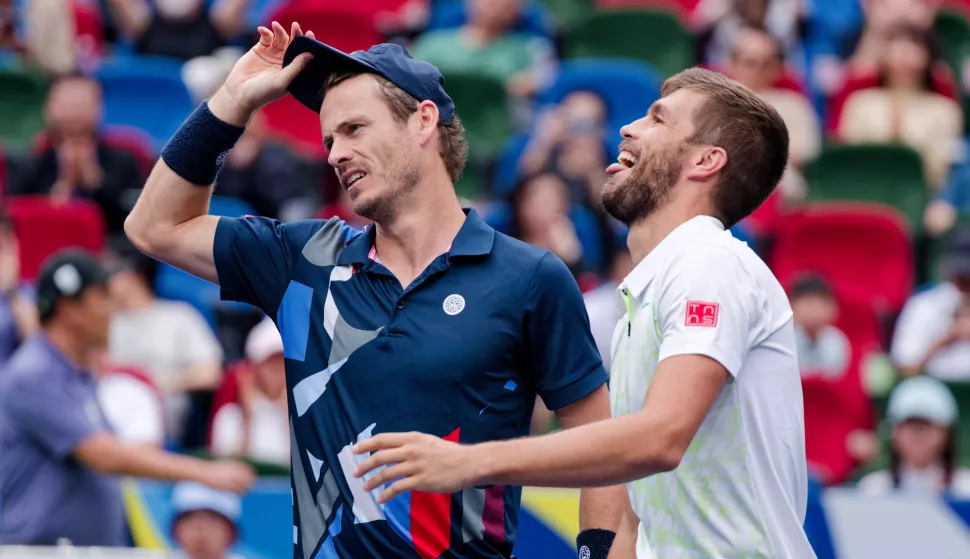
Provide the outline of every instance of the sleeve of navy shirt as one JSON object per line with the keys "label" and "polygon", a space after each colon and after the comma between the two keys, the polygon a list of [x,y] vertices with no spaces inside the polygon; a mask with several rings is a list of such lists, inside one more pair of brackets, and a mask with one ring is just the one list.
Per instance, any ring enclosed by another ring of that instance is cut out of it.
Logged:
{"label": "sleeve of navy shirt", "polygon": [[526,296],[525,307],[525,343],[529,372],[539,395],[550,410],[556,410],[582,399],[607,382],[608,378],[591,332],[583,297],[575,280],[563,262],[548,251],[540,261],[535,271]]}
{"label": "sleeve of navy shirt", "polygon": [[31,381],[18,382],[19,386],[10,392],[16,397],[4,398],[8,414],[21,430],[57,458],[64,458],[72,454],[80,442],[103,429],[92,421],[91,414],[99,414],[97,404],[92,400],[80,399],[69,391],[67,386],[44,379],[31,379]]}
{"label": "sleeve of navy shirt", "polygon": [[[310,238],[325,225],[328,221],[315,219],[283,223],[270,218],[248,216],[240,218],[221,217],[217,227],[213,249],[214,259],[223,300],[237,301],[251,304],[260,308],[267,314],[275,317],[283,296],[289,284],[293,269],[301,256],[302,249]],[[342,223],[342,232],[346,243],[357,235],[358,231]]]}

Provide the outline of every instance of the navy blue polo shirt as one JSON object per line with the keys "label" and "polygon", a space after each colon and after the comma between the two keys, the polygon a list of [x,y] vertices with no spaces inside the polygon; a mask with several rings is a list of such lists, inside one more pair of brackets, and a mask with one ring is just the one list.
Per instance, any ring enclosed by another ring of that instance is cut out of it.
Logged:
{"label": "navy blue polo shirt", "polygon": [[213,250],[223,299],[253,303],[274,318],[283,338],[290,415],[295,558],[378,558],[509,558],[516,536],[521,488],[499,486],[472,488],[453,495],[410,491],[381,506],[375,500],[381,489],[368,493],[351,473],[363,458],[352,454],[351,445],[382,432],[419,431],[466,443],[527,436],[537,393],[552,410],[582,399],[608,381],[589,328],[582,296],[566,266],[551,253],[497,233],[470,210],[448,253],[440,255],[405,290],[387,268],[368,254],[374,244],[375,228],[358,232],[337,219],[281,223],[263,217],[220,218]]}

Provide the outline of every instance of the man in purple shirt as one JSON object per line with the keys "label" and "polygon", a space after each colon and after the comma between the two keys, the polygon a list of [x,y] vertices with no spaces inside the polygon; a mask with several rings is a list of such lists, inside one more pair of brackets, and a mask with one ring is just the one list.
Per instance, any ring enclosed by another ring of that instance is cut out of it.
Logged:
{"label": "man in purple shirt", "polygon": [[174,480],[192,480],[225,490],[244,491],[254,479],[250,468],[236,462],[210,462],[166,453],[155,448],[123,446],[113,435],[96,398],[96,382],[87,369],[93,352],[107,344],[111,304],[106,287],[107,274],[93,258],[82,252],[66,252],[53,256],[43,266],[37,281],[37,302],[41,331],[27,339],[10,358],[0,376],[0,544],[51,545],[64,538],[80,546],[119,546],[125,544],[125,523],[118,475]]}

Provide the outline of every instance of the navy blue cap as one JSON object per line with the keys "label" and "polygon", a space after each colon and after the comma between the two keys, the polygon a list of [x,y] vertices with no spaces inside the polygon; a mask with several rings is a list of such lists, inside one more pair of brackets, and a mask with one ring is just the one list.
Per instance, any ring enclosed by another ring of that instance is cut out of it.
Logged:
{"label": "navy blue cap", "polygon": [[312,53],[314,58],[289,86],[290,92],[299,102],[319,113],[322,103],[321,88],[331,73],[346,71],[357,71],[376,74],[385,78],[420,101],[429,100],[436,104],[441,119],[450,123],[454,113],[454,103],[444,88],[444,79],[437,67],[427,62],[413,59],[407,51],[399,45],[386,43],[378,44],[365,51],[359,50],[349,54],[305,36],[297,36],[285,51],[283,66],[289,65],[298,55],[307,52]]}

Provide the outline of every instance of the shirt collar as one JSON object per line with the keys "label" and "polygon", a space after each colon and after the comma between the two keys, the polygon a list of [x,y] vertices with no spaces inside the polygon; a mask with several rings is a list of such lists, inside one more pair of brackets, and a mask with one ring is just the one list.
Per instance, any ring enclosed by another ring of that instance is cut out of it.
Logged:
{"label": "shirt collar", "polygon": [[[466,219],[452,243],[449,257],[464,256],[478,256],[489,254],[493,245],[495,230],[483,221],[475,209],[464,209]],[[368,262],[370,249],[374,246],[376,234],[376,227],[372,225],[368,227],[363,234],[359,235],[342,251],[337,260],[337,265],[364,264]]]}
{"label": "shirt collar", "polygon": [[686,247],[702,239],[725,232],[724,226],[720,220],[711,216],[699,215],[680,225],[670,233],[652,250],[635,267],[620,285],[620,289],[627,289],[635,297],[639,297],[669,258]]}

